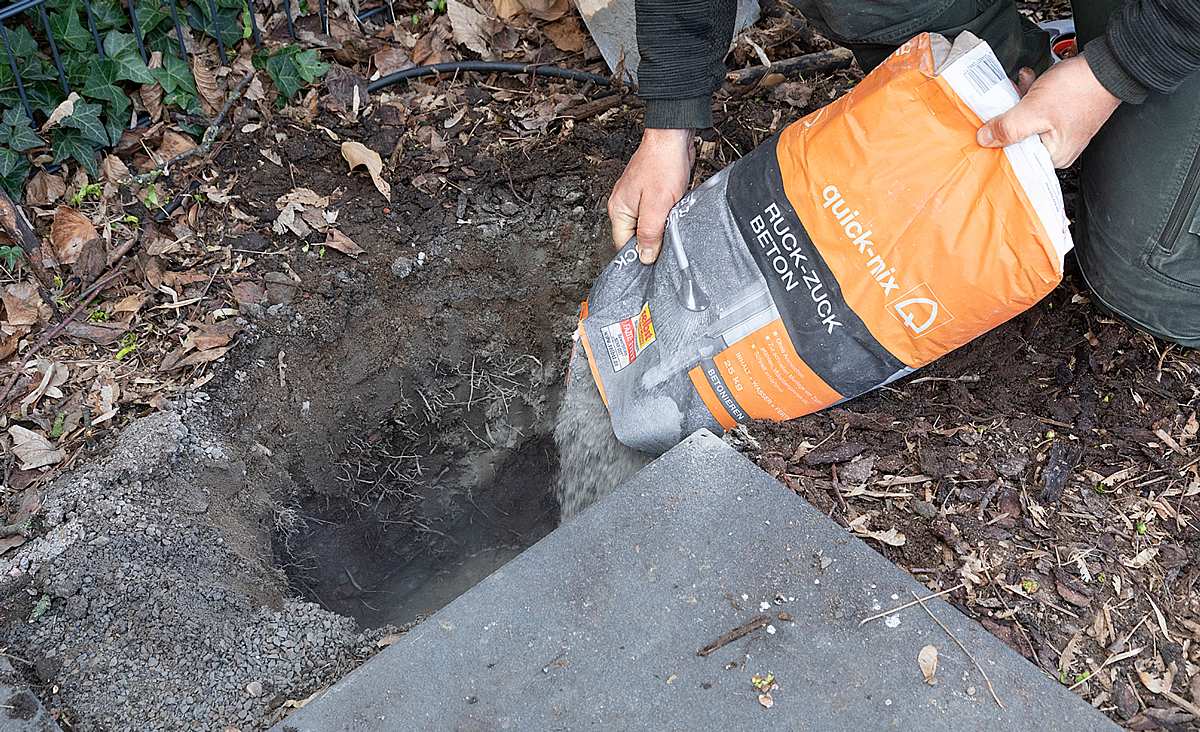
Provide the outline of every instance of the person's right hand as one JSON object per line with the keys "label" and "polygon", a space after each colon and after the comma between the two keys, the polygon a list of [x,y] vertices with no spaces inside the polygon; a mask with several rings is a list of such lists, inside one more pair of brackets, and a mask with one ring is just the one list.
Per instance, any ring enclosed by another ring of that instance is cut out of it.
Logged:
{"label": "person's right hand", "polygon": [[688,129],[647,129],[638,148],[630,160],[608,199],[607,208],[611,224],[614,247],[621,248],[636,234],[639,259],[644,264],[652,264],[658,257],[669,211],[686,193],[694,158],[693,131]]}

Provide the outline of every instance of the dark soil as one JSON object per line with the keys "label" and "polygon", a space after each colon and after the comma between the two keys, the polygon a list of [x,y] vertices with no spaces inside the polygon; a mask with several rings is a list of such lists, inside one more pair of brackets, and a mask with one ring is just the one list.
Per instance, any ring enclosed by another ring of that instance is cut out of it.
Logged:
{"label": "dark soil", "polygon": [[[620,170],[626,134],[581,125],[570,135],[496,153],[475,140],[448,150],[453,172],[428,192],[398,184],[393,202],[385,201],[365,174],[348,175],[338,146],[324,131],[291,127],[281,142],[271,134],[229,144],[216,159],[258,222],[254,228],[278,249],[296,252],[305,244],[271,233],[275,199],[299,186],[330,196],[338,227],[368,251],[356,261],[330,250],[317,254],[325,236],[315,234],[306,255],[284,257],[303,284],[292,302],[248,309],[258,319],[259,337],[231,366],[238,376],[213,392],[227,431],[267,452],[283,472],[261,476],[287,508],[276,534],[276,553],[301,594],[368,626],[401,625],[437,609],[557,525],[557,507],[549,491],[556,462],[548,433],[579,301],[606,256],[607,223],[597,202]],[[386,109],[356,128],[343,128],[329,120],[329,130],[395,157],[395,171],[429,168],[411,141],[414,119],[402,124]],[[287,170],[263,159],[263,148],[277,150]]]}
{"label": "dark soil", "polygon": [[[749,429],[754,445],[747,448],[759,464],[843,525],[867,516],[870,530],[898,529],[908,540],[900,547],[878,545],[882,553],[938,591],[965,583],[950,599],[1014,648],[1069,685],[1087,679],[1077,690],[1133,729],[1190,728],[1194,720],[1145,692],[1136,670],[1173,671],[1177,689],[1195,679],[1200,541],[1194,497],[1200,490],[1196,456],[1196,412],[1200,404],[1200,357],[1135,332],[1098,311],[1074,276],[1069,279],[1036,308],[949,355],[915,377],[826,412],[782,424],[756,424]],[[1144,650],[1097,671],[1108,658],[1140,648]]]}

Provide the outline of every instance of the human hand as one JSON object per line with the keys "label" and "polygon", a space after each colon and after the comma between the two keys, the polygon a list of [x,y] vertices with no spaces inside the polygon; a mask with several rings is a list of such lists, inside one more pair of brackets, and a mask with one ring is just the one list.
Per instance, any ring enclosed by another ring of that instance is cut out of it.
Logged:
{"label": "human hand", "polygon": [[639,259],[644,264],[651,264],[657,259],[670,210],[686,192],[694,159],[693,131],[688,129],[647,129],[638,148],[633,155],[609,197],[607,205],[614,247],[621,248],[636,234]]}
{"label": "human hand", "polygon": [[1108,92],[1094,76],[1085,57],[1077,56],[1058,63],[1036,80],[1028,69],[1023,69],[1018,86],[1022,89],[1022,98],[1016,106],[985,124],[977,133],[977,142],[984,147],[1003,147],[1038,134],[1049,152],[1056,168],[1066,168],[1077,159],[1092,138],[1120,104],[1120,99]]}

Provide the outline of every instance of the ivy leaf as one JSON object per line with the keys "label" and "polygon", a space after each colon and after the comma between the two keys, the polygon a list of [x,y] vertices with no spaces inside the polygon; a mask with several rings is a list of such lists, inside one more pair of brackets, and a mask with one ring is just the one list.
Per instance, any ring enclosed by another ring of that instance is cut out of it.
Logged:
{"label": "ivy leaf", "polygon": [[13,199],[20,199],[23,189],[25,179],[30,167],[26,157],[6,147],[0,147],[0,185]]}
{"label": "ivy leaf", "polygon": [[101,105],[87,102],[81,99],[75,102],[72,114],[62,119],[60,125],[78,130],[82,139],[101,147],[110,145],[110,138],[99,118],[102,109]]}
{"label": "ivy leaf", "polygon": [[32,128],[30,119],[18,108],[9,108],[4,114],[0,131],[0,140],[15,152],[23,152],[45,144]]}
{"label": "ivy leaf", "polygon": [[157,0],[141,0],[137,6],[138,25],[144,41],[152,36],[158,25],[169,16]]}
{"label": "ivy leaf", "polygon": [[8,46],[12,53],[19,63],[23,60],[37,55],[37,44],[30,32],[24,25],[19,25],[8,32]]}
{"label": "ivy leaf", "polygon": [[118,78],[140,84],[153,83],[155,79],[141,57],[133,35],[113,30],[106,35],[104,41],[104,46],[107,56],[116,66]]}
{"label": "ivy leaf", "polygon": [[190,67],[187,62],[175,55],[164,55],[162,68],[150,70],[166,93],[182,91],[194,96],[197,92]]}
{"label": "ivy leaf", "polygon": [[115,84],[120,80],[120,73],[116,62],[110,58],[96,58],[90,66],[87,78],[82,90],[82,95],[111,103],[118,104],[127,99],[127,93]]}
{"label": "ivy leaf", "polygon": [[227,48],[233,48],[241,40],[242,32],[240,3],[236,4],[237,10],[218,10],[217,14],[213,16],[206,2],[188,4],[188,24],[193,28],[215,39],[218,35]]}
{"label": "ivy leaf", "polygon": [[262,65],[269,73],[284,102],[295,96],[304,86],[317,80],[327,71],[328,65],[320,60],[315,49],[303,50],[294,46],[288,46],[266,58]]}
{"label": "ivy leaf", "polygon": [[193,112],[197,111],[198,92],[189,66],[187,62],[174,55],[163,55],[163,67],[151,70],[164,92],[164,104],[171,106],[178,106],[186,111]]}
{"label": "ivy leaf", "polygon": [[82,134],[77,129],[65,128],[59,130],[54,137],[52,148],[54,152],[54,163],[61,163],[69,157],[80,163],[94,179],[99,177],[96,161],[96,153],[98,146],[83,138]]}
{"label": "ivy leaf", "polygon": [[98,30],[102,32],[109,29],[120,27],[125,27],[128,21],[123,8],[117,0],[91,0],[92,11]]}
{"label": "ivy leaf", "polygon": [[92,38],[89,31],[83,24],[77,11],[72,7],[61,13],[56,13],[50,17],[51,30],[57,42],[77,51],[86,51],[90,49],[94,50]]}

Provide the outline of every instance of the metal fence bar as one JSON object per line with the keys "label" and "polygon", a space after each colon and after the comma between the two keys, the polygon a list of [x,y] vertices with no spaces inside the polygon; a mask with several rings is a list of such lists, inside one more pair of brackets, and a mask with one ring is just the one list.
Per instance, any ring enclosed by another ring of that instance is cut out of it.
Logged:
{"label": "metal fence bar", "polygon": [[166,1],[174,28],[179,49],[179,54],[180,58],[186,60],[187,56],[187,51],[182,28],[178,15],[175,0],[166,0]]}
{"label": "metal fence bar", "polygon": [[141,56],[144,63],[148,62],[148,56],[137,17],[136,10],[136,0],[129,0],[128,5],[133,33]]}
{"label": "metal fence bar", "polygon": [[222,64],[228,65],[228,58],[225,46],[221,34],[221,30],[218,22],[219,18],[218,11],[215,0],[208,0],[212,21],[213,33],[216,39],[218,47],[219,55]]}
{"label": "metal fence bar", "polygon": [[41,22],[47,37],[53,61],[63,93],[69,95],[70,91],[55,39],[50,25],[48,16],[45,9],[44,4],[39,4],[38,9]]}
{"label": "metal fence bar", "polygon": [[19,96],[27,116],[32,120],[33,116],[32,110],[28,100],[27,95],[23,81],[16,63],[15,57],[12,51],[9,37],[6,25],[0,21],[0,42],[2,42],[6,53],[10,68],[14,76]]}
{"label": "metal fence bar", "polygon": [[6,7],[0,10],[0,21],[5,20],[21,13],[45,1],[43,0],[22,0]]}
{"label": "metal fence bar", "polygon": [[256,16],[254,4],[253,0],[246,0],[246,7],[249,15],[253,41],[257,49],[263,46],[262,42],[261,35]]}
{"label": "metal fence bar", "polygon": [[283,0],[288,31],[289,35],[292,39],[296,38],[291,4],[291,0]]}
{"label": "metal fence bar", "polygon": [[95,23],[95,19],[91,4],[89,0],[83,0],[88,26],[94,41],[98,53],[101,58],[105,57],[103,46]]}

